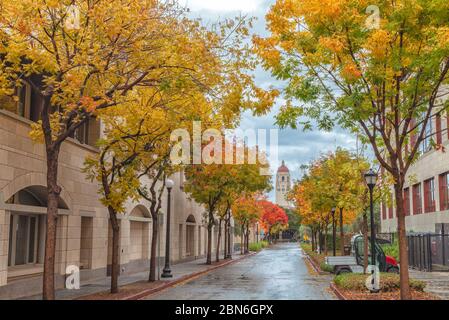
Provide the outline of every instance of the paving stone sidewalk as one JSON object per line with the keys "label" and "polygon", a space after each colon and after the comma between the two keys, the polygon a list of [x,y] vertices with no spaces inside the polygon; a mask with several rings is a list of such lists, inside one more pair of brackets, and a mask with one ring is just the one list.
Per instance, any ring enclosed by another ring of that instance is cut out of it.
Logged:
{"label": "paving stone sidewalk", "polygon": [[[56,300],[74,300],[86,296],[103,292],[109,290],[110,286],[110,277],[100,279],[91,281],[83,284],[79,290],[74,290],[60,289],[56,291]],[[205,264],[207,259],[203,258],[194,261],[176,264],[171,266],[173,278],[165,279],[161,278],[160,283],[175,281],[183,277],[205,271],[212,267]],[[146,281],[148,278],[148,271],[147,271],[133,274],[119,276],[119,285],[120,287],[142,281]],[[22,298],[19,300],[42,300],[42,295],[40,294]],[[238,254],[234,254],[233,259],[238,260],[245,257]]]}
{"label": "paving stone sidewalk", "polygon": [[445,300],[449,300],[449,272],[426,272],[410,269],[410,278],[423,281],[427,284],[425,291],[436,295]]}

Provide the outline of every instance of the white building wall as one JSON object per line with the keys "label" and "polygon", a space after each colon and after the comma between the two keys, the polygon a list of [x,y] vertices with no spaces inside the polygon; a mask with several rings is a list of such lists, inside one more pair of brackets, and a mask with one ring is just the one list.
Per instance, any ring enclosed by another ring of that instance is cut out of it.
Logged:
{"label": "white building wall", "polygon": [[[447,127],[447,119],[444,115],[442,118],[442,140],[445,152],[433,150],[424,154],[409,170],[406,180],[407,182],[405,188],[410,187],[410,216],[406,217],[406,227],[408,232],[435,232],[435,224],[449,223],[449,210],[442,211],[440,207],[439,175],[449,172],[449,143]],[[435,188],[436,211],[432,213],[424,213],[424,193],[423,182],[431,178],[435,178]],[[412,187],[417,183],[421,183],[422,198],[421,196],[423,212],[423,214],[413,215],[413,196]],[[393,219],[389,219],[387,211],[387,219],[381,219],[381,225],[382,232],[392,233],[397,231],[397,217],[395,209],[393,205]],[[435,128],[436,126],[434,117],[432,127]]]}

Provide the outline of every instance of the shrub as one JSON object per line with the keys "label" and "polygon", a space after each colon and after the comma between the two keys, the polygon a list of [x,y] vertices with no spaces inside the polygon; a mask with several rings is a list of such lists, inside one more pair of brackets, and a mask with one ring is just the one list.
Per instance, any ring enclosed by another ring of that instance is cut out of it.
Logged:
{"label": "shrub", "polygon": [[262,248],[265,248],[269,246],[269,242],[264,240],[259,242],[261,244]]}
{"label": "shrub", "polygon": [[325,261],[325,255],[323,254],[319,254],[312,250],[312,248],[310,244],[301,244],[302,249],[303,249],[308,256],[318,265],[319,265],[321,270],[323,271],[332,273],[333,271],[333,267],[326,264]]}
{"label": "shrub", "polygon": [[268,247],[269,243],[266,241],[261,241],[257,243],[250,243],[249,246],[249,250],[252,251],[258,252],[267,247]]}
{"label": "shrub", "polygon": [[399,260],[399,247],[398,242],[395,242],[395,243],[387,245],[383,245],[381,246],[385,254],[386,255],[395,258],[398,262]]}
{"label": "shrub", "polygon": [[334,271],[334,268],[331,266],[323,262],[320,265],[320,269],[323,271],[331,273]]}
{"label": "shrub", "polygon": [[252,251],[258,252],[262,250],[262,246],[261,243],[250,243],[249,246],[249,250]]}
{"label": "shrub", "polygon": [[[362,274],[346,273],[344,274],[338,275],[334,278],[334,282],[337,287],[344,290],[357,291],[368,291],[365,285],[368,274]],[[388,292],[395,291],[400,289],[400,284],[399,275],[395,274],[387,273],[381,273],[380,281],[381,291],[384,292]],[[423,292],[425,287],[425,283],[421,281],[415,280],[410,280],[410,287],[416,291]]]}

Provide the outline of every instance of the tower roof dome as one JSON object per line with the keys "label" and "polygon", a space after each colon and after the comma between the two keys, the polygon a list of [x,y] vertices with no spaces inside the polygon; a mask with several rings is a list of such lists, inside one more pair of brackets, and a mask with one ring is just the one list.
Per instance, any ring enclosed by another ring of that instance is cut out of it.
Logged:
{"label": "tower roof dome", "polygon": [[285,164],[285,161],[282,161],[282,165],[279,167],[277,172],[280,173],[289,173],[289,170]]}

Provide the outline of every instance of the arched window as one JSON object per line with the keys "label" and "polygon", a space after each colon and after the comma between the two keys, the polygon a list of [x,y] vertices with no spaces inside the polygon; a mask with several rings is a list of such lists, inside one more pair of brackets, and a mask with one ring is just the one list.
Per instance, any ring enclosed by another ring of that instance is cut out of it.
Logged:
{"label": "arched window", "polygon": [[[42,186],[30,186],[19,191],[6,202],[11,205],[20,205],[16,210],[12,207],[10,218],[8,262],[8,266],[12,267],[16,266],[27,265],[41,264],[43,260],[45,237],[45,227],[46,229],[45,215],[31,214],[27,212],[23,212],[20,206],[43,207],[47,207],[47,195],[46,188]],[[58,205],[60,209],[69,209],[62,199],[59,199]]]}

